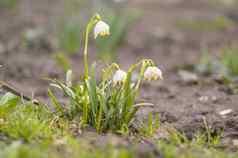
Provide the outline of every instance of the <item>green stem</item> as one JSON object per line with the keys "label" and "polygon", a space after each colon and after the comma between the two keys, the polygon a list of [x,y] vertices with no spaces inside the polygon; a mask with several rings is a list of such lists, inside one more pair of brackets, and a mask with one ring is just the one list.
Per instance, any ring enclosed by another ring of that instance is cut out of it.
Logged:
{"label": "green stem", "polygon": [[138,80],[135,87],[136,92],[136,96],[138,93],[138,89],[139,91],[140,86],[143,76],[145,69],[144,60],[140,61],[137,65],[138,66],[141,64],[142,65],[141,70],[139,74]]}
{"label": "green stem", "polygon": [[138,93],[141,83],[141,82],[143,78],[144,73],[147,67],[153,65],[153,61],[149,60],[144,60],[140,61],[137,65],[140,65],[141,63],[141,71],[140,71],[137,83],[135,87],[136,93],[137,96],[139,92]]}
{"label": "green stem", "polygon": [[101,19],[100,15],[96,14],[96,15],[92,17],[87,25],[85,35],[84,51],[84,63],[85,79],[87,80],[89,75],[88,60],[88,46],[89,34],[91,31],[93,27],[97,22],[98,21]]}
{"label": "green stem", "polygon": [[85,73],[84,71],[85,75],[85,79],[88,79],[88,72],[89,74],[88,69],[88,56],[87,58],[88,50],[88,45],[89,31],[89,26],[88,24],[86,30],[85,34],[85,38],[84,53],[84,69]]}
{"label": "green stem", "polygon": [[[84,93],[86,94],[83,96],[88,96],[88,92],[87,83],[89,76],[88,59],[88,48],[89,34],[91,31],[93,27],[97,21],[96,20],[100,19],[100,16],[96,14],[94,17],[92,17],[87,25],[85,35],[84,52],[83,51],[84,59],[84,82],[85,80],[84,85],[85,89]],[[83,119],[84,123],[88,123],[88,112],[89,106],[88,108],[88,103],[86,100],[83,104]]]}

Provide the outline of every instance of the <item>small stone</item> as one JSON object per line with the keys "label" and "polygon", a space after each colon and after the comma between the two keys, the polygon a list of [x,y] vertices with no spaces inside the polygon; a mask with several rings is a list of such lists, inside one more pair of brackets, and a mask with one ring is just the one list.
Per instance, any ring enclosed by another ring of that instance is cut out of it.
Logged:
{"label": "small stone", "polygon": [[209,99],[209,97],[207,96],[201,96],[198,100],[201,102],[207,102]]}
{"label": "small stone", "polygon": [[198,81],[198,76],[194,73],[188,71],[182,70],[181,69],[178,73],[178,74],[183,81],[187,83],[197,83]]}
{"label": "small stone", "polygon": [[223,116],[229,114],[234,110],[231,109],[225,109],[227,110],[223,110],[218,113]]}
{"label": "small stone", "polygon": [[42,29],[38,28],[34,28],[26,30],[25,35],[26,40],[31,41],[37,40],[43,36],[44,36],[44,31]]}
{"label": "small stone", "polygon": [[159,39],[162,39],[167,38],[168,34],[167,32],[160,27],[157,27],[155,31],[154,31],[152,35]]}
{"label": "small stone", "polygon": [[213,103],[216,103],[218,100],[219,99],[215,96],[212,96],[211,99]]}
{"label": "small stone", "polygon": [[232,139],[232,142],[234,146],[238,146],[238,139],[234,139],[233,141]]}

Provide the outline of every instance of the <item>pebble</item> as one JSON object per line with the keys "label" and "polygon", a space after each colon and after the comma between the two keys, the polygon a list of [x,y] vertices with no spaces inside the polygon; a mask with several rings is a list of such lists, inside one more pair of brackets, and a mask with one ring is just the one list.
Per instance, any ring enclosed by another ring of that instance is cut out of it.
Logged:
{"label": "pebble", "polygon": [[210,99],[209,98],[208,96],[201,96],[201,98],[200,96],[198,100],[201,102],[206,102]]}
{"label": "pebble", "polygon": [[194,73],[188,71],[182,70],[181,69],[178,73],[178,74],[183,81],[187,83],[197,83],[198,81],[198,76]]}
{"label": "pebble", "polygon": [[226,109],[219,112],[219,114],[223,116],[229,114],[234,110],[231,109]]}
{"label": "pebble", "polygon": [[26,30],[25,35],[26,40],[31,41],[37,40],[43,36],[44,35],[44,31],[42,29],[38,28],[36,28],[32,29],[34,28]]}
{"label": "pebble", "polygon": [[232,142],[234,146],[238,146],[238,139],[234,139],[233,141],[232,139]]}

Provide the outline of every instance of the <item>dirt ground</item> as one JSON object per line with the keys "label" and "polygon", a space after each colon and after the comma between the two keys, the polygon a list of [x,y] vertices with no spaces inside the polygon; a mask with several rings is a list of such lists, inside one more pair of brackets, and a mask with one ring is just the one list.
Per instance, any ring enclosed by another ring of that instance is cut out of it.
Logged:
{"label": "dirt ground", "polygon": [[[160,66],[164,73],[164,80],[159,82],[144,85],[141,95],[143,100],[146,100],[155,104],[153,111],[159,112],[163,123],[168,123],[173,125],[188,135],[190,135],[200,129],[204,128],[203,118],[206,118],[208,125],[215,130],[224,129],[224,143],[229,144],[232,139],[238,139],[238,95],[230,94],[225,85],[218,83],[211,77],[198,76],[198,83],[194,84],[185,83],[178,74],[178,67],[182,67],[190,64],[198,63],[203,47],[207,48],[209,52],[219,56],[219,49],[227,45],[238,44],[238,19],[234,18],[236,25],[224,30],[206,31],[202,32],[185,29],[181,29],[176,25],[177,19],[196,19],[211,18],[217,16],[227,16],[234,12],[227,7],[211,4],[204,0],[145,0],[134,0],[130,2],[130,8],[140,8],[143,13],[139,20],[131,29],[126,40],[119,51],[119,63],[125,68],[139,59],[144,58],[152,58]],[[52,21],[62,14],[60,9],[63,4],[62,0],[22,0],[15,10],[0,9],[0,64],[4,66],[1,69],[1,78],[29,95],[33,92],[35,96],[43,99],[48,102],[45,98],[48,84],[42,77],[63,77],[62,71],[57,67],[53,58],[53,54],[55,50],[54,41],[54,36],[51,32],[53,23]],[[38,41],[30,46],[26,46],[23,39],[23,34],[32,29],[40,27],[46,30],[42,40]],[[75,70],[79,73],[82,68],[80,51],[79,54],[73,56],[72,60]],[[220,117],[219,112],[226,109],[233,109],[232,113],[226,117]],[[145,109],[137,115],[143,115],[149,110]]]}

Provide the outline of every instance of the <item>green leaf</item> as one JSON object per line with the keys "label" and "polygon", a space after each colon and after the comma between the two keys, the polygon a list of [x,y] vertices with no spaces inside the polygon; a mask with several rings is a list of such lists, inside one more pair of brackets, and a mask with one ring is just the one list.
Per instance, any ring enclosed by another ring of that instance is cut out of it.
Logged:
{"label": "green leaf", "polygon": [[1,97],[0,102],[0,106],[8,104],[12,104],[16,105],[19,100],[19,99],[20,98],[15,95],[9,92],[7,93],[3,96]]}
{"label": "green leaf", "polygon": [[17,105],[20,100],[20,98],[11,93],[6,93],[5,95],[1,97],[0,102],[0,116],[4,116],[5,115],[14,109]]}
{"label": "green leaf", "polygon": [[[95,68],[96,64],[93,64],[91,70],[91,76],[89,80],[87,80],[87,85],[89,93],[89,97],[90,101],[93,114],[94,118],[96,119],[96,115],[98,107],[99,101],[98,103],[97,88],[95,77]],[[94,121],[97,122],[96,120]]]}
{"label": "green leaf", "polygon": [[64,111],[63,107],[61,105],[56,97],[50,89],[48,89],[48,94],[50,98],[52,103],[53,103],[53,105],[55,108],[57,112],[57,113],[61,113],[61,115]]}
{"label": "green leaf", "polygon": [[62,67],[65,72],[67,72],[67,70],[71,69],[71,66],[68,56],[67,56],[63,53],[57,53],[55,56],[55,60],[60,67]]}
{"label": "green leaf", "polygon": [[137,65],[133,65],[129,70],[127,74],[127,77],[124,85],[123,98],[124,102],[122,106],[122,116],[124,120],[126,116],[129,111],[130,107],[131,108],[135,101],[135,93],[133,93],[133,91],[131,87],[131,79],[132,73],[136,66]]}
{"label": "green leaf", "polygon": [[151,111],[148,115],[148,133],[149,135],[153,135],[153,116]]}
{"label": "green leaf", "polygon": [[125,121],[128,125],[134,117],[136,113],[139,109],[139,107],[136,107],[134,108],[133,109],[131,112],[127,113],[127,115]]}

